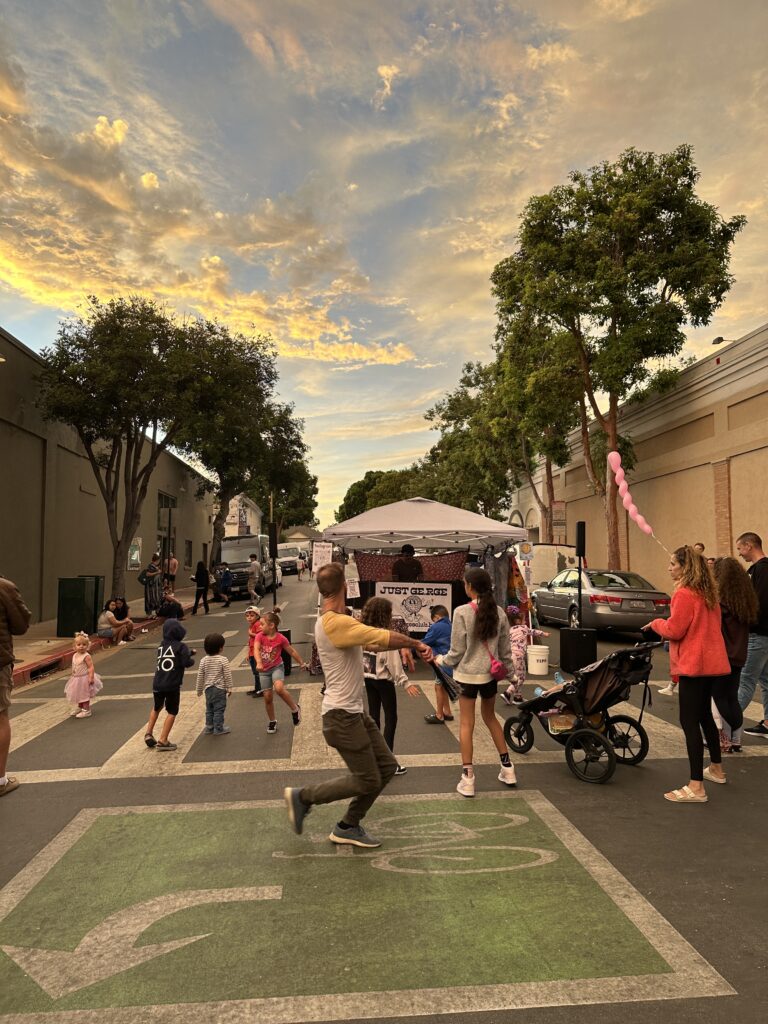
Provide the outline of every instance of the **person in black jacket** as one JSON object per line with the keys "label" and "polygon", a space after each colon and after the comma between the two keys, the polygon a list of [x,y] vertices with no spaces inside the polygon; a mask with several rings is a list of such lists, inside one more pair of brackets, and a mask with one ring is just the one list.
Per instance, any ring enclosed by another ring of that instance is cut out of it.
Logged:
{"label": "person in black jacket", "polygon": [[208,594],[208,590],[210,583],[210,575],[203,561],[202,560],[197,563],[196,571],[192,579],[196,585],[196,589],[193,609],[191,614],[196,615],[201,598],[204,608],[205,614],[209,614]]}
{"label": "person in black jacket", "polygon": [[[147,746],[162,751],[177,750],[176,744],[169,742],[169,735],[179,710],[180,694],[185,669],[193,665],[195,650],[191,650],[183,641],[186,631],[183,625],[175,619],[168,619],[163,626],[163,638],[157,650],[157,665],[153,681],[153,694],[154,702],[144,739]],[[159,714],[164,706],[167,713],[159,740],[155,740],[153,733]]]}
{"label": "person in black jacket", "polygon": [[712,681],[712,694],[723,723],[721,735],[721,750],[738,753],[741,749],[741,729],[743,722],[743,712],[737,699],[742,669],[747,660],[750,628],[759,616],[758,599],[752,582],[734,557],[722,557],[715,561],[714,571],[721,611],[721,628],[731,669],[730,676],[717,678]]}

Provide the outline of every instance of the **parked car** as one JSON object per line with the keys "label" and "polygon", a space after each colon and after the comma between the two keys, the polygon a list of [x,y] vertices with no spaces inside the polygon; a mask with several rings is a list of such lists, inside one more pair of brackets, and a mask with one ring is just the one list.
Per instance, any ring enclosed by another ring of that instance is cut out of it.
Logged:
{"label": "parked car", "polygon": [[[585,628],[637,631],[653,618],[665,618],[669,617],[671,598],[667,593],[659,590],[638,574],[626,571],[584,569],[582,575],[581,626]],[[540,624],[549,621],[574,627],[579,625],[578,606],[578,569],[569,568],[559,573],[551,580],[533,591],[531,599]]]}

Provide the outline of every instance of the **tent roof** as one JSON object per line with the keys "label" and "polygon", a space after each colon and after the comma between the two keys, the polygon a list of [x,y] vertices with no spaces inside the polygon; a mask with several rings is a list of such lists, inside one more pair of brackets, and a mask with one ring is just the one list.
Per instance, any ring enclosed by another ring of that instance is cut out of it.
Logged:
{"label": "tent roof", "polygon": [[417,546],[450,549],[467,547],[480,552],[489,546],[500,548],[512,542],[527,539],[527,533],[525,529],[479,515],[472,512],[420,497],[415,497],[369,510],[323,531],[323,539],[343,547],[362,550],[394,548],[398,549],[404,542]]}

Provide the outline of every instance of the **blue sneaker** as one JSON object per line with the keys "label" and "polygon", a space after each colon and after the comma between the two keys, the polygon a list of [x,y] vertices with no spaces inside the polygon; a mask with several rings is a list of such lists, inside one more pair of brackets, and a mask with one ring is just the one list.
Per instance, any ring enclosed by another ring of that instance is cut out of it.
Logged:
{"label": "blue sneaker", "polygon": [[381,842],[370,835],[360,826],[344,829],[337,824],[329,836],[331,842],[341,845],[351,845],[364,848],[377,848],[381,846]]}
{"label": "blue sneaker", "polygon": [[213,733],[214,731],[213,727],[209,727],[205,727],[204,732],[204,733],[209,735]]}
{"label": "blue sneaker", "polygon": [[303,829],[303,823],[306,816],[310,813],[311,805],[304,804],[299,795],[301,789],[288,787],[284,789],[284,796],[287,807],[289,820],[294,830],[297,834],[301,834]]}

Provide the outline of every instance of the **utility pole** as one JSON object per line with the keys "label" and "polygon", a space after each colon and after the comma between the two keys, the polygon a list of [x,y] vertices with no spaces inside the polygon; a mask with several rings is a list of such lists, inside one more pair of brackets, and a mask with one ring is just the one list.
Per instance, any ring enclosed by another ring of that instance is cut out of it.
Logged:
{"label": "utility pole", "polygon": [[274,511],[273,492],[270,492],[269,500],[270,504],[269,550],[269,553],[272,566],[273,578],[272,588],[273,600],[273,608],[277,606],[277,581],[276,577],[277,561],[277,544],[278,540],[277,536],[276,525],[274,521]]}

